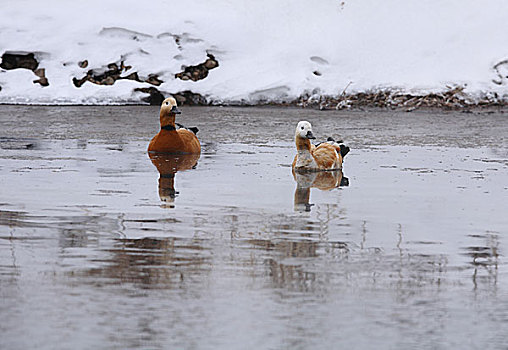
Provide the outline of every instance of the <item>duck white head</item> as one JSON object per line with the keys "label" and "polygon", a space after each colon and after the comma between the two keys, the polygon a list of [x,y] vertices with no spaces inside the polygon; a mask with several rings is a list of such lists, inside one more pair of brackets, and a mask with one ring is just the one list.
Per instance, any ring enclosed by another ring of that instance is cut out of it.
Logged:
{"label": "duck white head", "polygon": [[315,138],[312,132],[312,127],[309,121],[300,121],[297,125],[296,129],[296,133],[295,137],[297,138],[308,139],[315,139]]}

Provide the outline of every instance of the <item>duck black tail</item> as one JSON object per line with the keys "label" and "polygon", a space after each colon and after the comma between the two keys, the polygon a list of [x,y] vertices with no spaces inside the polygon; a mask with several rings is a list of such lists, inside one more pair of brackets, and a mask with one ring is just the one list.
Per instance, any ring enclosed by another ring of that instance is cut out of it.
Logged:
{"label": "duck black tail", "polygon": [[336,143],[342,143],[343,141],[344,140],[335,141],[332,137],[328,137],[327,140],[328,141],[330,141]]}
{"label": "duck black tail", "polygon": [[341,144],[340,147],[340,153],[343,159],[348,153],[349,153],[350,149],[349,147],[344,145],[345,144]]}
{"label": "duck black tail", "polygon": [[199,130],[197,127],[186,127],[183,125],[179,123],[175,123],[179,128],[183,128],[189,130],[195,134],[197,134]]}
{"label": "duck black tail", "polygon": [[328,143],[332,142],[331,143],[335,145],[336,147],[338,143],[340,148],[340,153],[343,159],[348,153],[349,153],[350,149],[349,147],[343,144],[342,145],[343,140],[335,141],[332,137],[328,137],[327,140]]}

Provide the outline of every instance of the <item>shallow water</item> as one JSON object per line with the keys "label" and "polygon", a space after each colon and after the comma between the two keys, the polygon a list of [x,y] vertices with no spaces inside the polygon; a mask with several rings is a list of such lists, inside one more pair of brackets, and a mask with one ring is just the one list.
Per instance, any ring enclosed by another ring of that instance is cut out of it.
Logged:
{"label": "shallow water", "polygon": [[[506,262],[508,217],[508,119],[504,113],[400,112],[324,112],[295,109],[263,108],[182,108],[181,123],[199,127],[204,150],[199,160],[150,159],[146,153],[147,142],[158,129],[158,110],[150,107],[40,107],[0,106],[0,318],[0,349],[133,348],[240,349],[379,348],[467,348],[506,349],[508,329],[508,270]],[[345,159],[344,174],[350,186],[334,187],[337,177],[317,180],[323,189],[307,187],[311,179],[294,180],[290,166],[294,155],[293,128],[302,118],[313,122],[315,136],[343,138],[352,149]]]}

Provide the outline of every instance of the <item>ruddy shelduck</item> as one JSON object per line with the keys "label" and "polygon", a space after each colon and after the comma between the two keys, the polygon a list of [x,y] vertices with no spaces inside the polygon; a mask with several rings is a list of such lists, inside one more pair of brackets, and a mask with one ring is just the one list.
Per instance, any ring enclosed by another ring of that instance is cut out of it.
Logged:
{"label": "ruddy shelduck", "polygon": [[349,147],[339,143],[330,138],[325,142],[321,143],[317,146],[311,144],[310,140],[315,138],[312,132],[312,125],[307,121],[300,121],[297,126],[295,134],[295,140],[297,151],[297,153],[292,164],[293,170],[298,172],[311,171],[326,171],[341,170],[342,168],[343,157],[349,152]]}
{"label": "ruddy shelduck", "polygon": [[176,115],[181,113],[177,106],[177,102],[174,98],[170,97],[163,100],[160,110],[160,123],[161,129],[157,135],[156,134],[149,144],[148,148],[148,152],[152,153],[156,152],[160,153],[177,154],[200,154],[201,150],[200,142],[196,136],[197,128],[192,128],[188,129],[183,127],[177,129],[175,122]]}

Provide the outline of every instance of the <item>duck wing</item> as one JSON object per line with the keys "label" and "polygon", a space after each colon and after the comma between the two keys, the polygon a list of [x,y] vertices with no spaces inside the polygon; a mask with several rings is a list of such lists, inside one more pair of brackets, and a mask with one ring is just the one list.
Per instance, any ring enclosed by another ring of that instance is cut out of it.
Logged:
{"label": "duck wing", "polygon": [[311,150],[312,155],[314,158],[319,168],[324,170],[335,169],[339,169],[342,161],[336,149],[336,147],[328,143],[323,143]]}
{"label": "duck wing", "polygon": [[333,137],[328,137],[326,143],[328,143],[334,146],[337,150],[337,151],[342,157],[343,158],[349,153],[350,149],[348,146],[344,145],[342,140],[337,141],[332,138]]}

